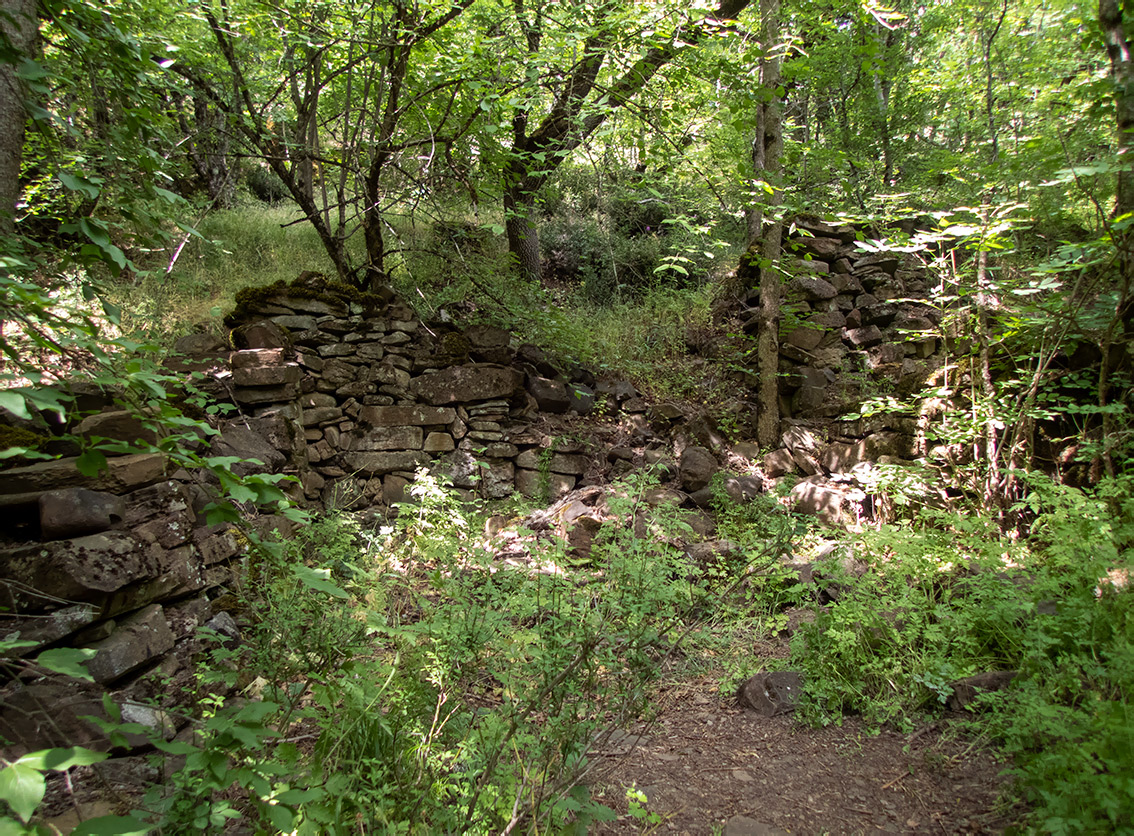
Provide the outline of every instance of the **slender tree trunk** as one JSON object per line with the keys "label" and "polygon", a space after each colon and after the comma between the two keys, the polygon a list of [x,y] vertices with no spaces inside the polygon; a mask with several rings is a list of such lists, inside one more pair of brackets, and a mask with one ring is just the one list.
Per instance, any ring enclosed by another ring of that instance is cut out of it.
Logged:
{"label": "slender tree trunk", "polygon": [[999,158],[999,146],[994,107],[995,104],[993,86],[994,77],[992,61],[992,53],[994,42],[1000,31],[1007,14],[1008,8],[1008,0],[1003,0],[1002,9],[993,27],[984,44],[985,86],[985,95],[986,117],[989,131],[991,146],[990,156],[993,163],[997,162]]}
{"label": "slender tree trunk", "polygon": [[1134,60],[1125,31],[1124,17],[1118,0],[1099,0],[1099,15],[1111,67],[1111,78],[1113,82],[1117,133],[1117,151],[1121,168],[1118,177],[1115,211],[1117,217],[1134,211],[1134,161],[1129,153],[1134,142]]}
{"label": "slender tree trunk", "polygon": [[[0,64],[0,235],[10,235],[14,231],[16,204],[20,195],[20,172],[27,116],[24,104],[25,91],[13,64]],[[0,0],[0,26],[4,35],[17,54],[29,54],[39,33],[35,0]]]}
{"label": "slender tree trunk", "polygon": [[[981,247],[977,255],[976,293],[977,321],[977,334],[979,358],[980,388],[986,403],[987,417],[985,421],[985,452],[987,471],[985,490],[985,502],[990,507],[1000,502],[999,438],[1000,420],[994,407],[995,393],[991,369],[990,311],[993,301],[989,264],[989,253],[983,237],[988,232],[982,233]],[[987,196],[981,208],[982,227],[987,230],[989,222],[989,205]]]}
{"label": "slender tree trunk", "polygon": [[[1116,144],[1119,168],[1113,217],[1120,218],[1134,212],[1134,155],[1130,152],[1134,144],[1134,58],[1125,28],[1123,5],[1117,0],[1099,0],[1099,19],[1111,67],[1110,74],[1114,90],[1115,112],[1117,133]],[[1112,226],[1109,233],[1117,251],[1118,290],[1114,321],[1102,343],[1103,356],[1098,386],[1098,405],[1103,408],[1108,404],[1111,376],[1115,370],[1110,356],[1111,342],[1119,325],[1126,341],[1134,340],[1134,235],[1129,228],[1116,229]],[[1113,430],[1114,417],[1104,411],[1102,421],[1103,437]],[[1113,463],[1107,455],[1092,468],[1098,472],[1104,465],[1109,473],[1113,471]]]}
{"label": "slender tree trunk", "polygon": [[[766,203],[754,203],[748,214],[748,249],[742,271],[748,281],[757,280],[759,299],[756,356],[757,378],[757,442],[763,446],[773,446],[778,442],[780,421],[779,398],[779,360],[778,335],[781,306],[781,283],[778,263],[782,244],[782,223],[776,214],[769,222],[765,208],[775,211],[782,201],[782,191],[779,185],[782,148],[782,105],[775,93],[780,83],[781,58],[775,50],[779,40],[779,0],[761,0],[761,42],[766,52],[760,67],[761,87],[772,95],[758,107],[756,131],[752,149],[753,179],[771,185],[772,191]],[[755,185],[757,192],[764,189],[758,181]]]}

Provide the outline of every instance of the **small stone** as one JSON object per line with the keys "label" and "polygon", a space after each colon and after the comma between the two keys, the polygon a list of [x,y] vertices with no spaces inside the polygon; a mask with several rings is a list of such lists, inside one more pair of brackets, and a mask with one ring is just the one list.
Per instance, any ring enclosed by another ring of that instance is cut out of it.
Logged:
{"label": "small stone", "polygon": [[373,406],[363,407],[359,415],[360,422],[372,426],[395,426],[399,425],[430,426],[451,425],[456,419],[456,411],[450,407],[433,407],[417,405],[413,406]]}
{"label": "small stone", "polygon": [[434,431],[430,433],[425,439],[423,445],[424,451],[430,453],[441,453],[453,451],[455,448],[455,442],[453,436],[447,433]]}
{"label": "small stone", "polygon": [[401,427],[376,427],[360,432],[352,433],[348,438],[349,450],[356,451],[409,450],[421,450],[423,445],[423,429],[419,426],[405,426]]}
{"label": "small stone", "polygon": [[770,478],[777,478],[795,470],[795,461],[791,452],[785,448],[781,448],[766,455],[763,460],[763,469],[766,476]]}
{"label": "small stone", "polygon": [[550,462],[550,468],[551,472],[556,473],[574,475],[581,475],[585,473],[588,465],[588,460],[586,456],[577,454],[553,453]]}
{"label": "small stone", "polygon": [[717,460],[710,451],[703,447],[694,446],[686,448],[681,454],[678,466],[680,479],[683,487],[686,491],[696,491],[706,487],[718,468]]}
{"label": "small stone", "polygon": [[121,525],[125,514],[125,503],[121,497],[109,493],[80,488],[65,488],[46,492],[39,497],[40,524],[42,538],[50,540],[99,533]]}
{"label": "small stone", "polygon": [[[867,325],[869,326],[858,328],[849,328],[844,329],[844,336],[851,344],[857,347],[864,347],[877,344],[883,341],[883,336],[879,328],[875,325]],[[848,326],[850,322],[850,318],[848,316]]]}
{"label": "small stone", "polygon": [[234,384],[238,386],[280,386],[286,384],[294,384],[299,382],[301,375],[300,367],[293,362],[281,365],[267,366],[256,366],[244,368],[234,369],[232,379]]}
{"label": "small stone", "polygon": [[739,687],[737,697],[742,706],[753,709],[767,717],[771,717],[794,710],[802,693],[802,679],[800,673],[789,671],[780,671],[767,673],[757,673]]}
{"label": "small stone", "polygon": [[571,405],[571,401],[565,384],[559,381],[536,376],[530,376],[527,385],[527,390],[535,399],[540,411],[558,414],[567,412]]}
{"label": "small stone", "polygon": [[293,331],[303,331],[316,329],[317,325],[315,318],[311,316],[291,315],[280,315],[271,317],[272,322],[281,327]]}
{"label": "small stone", "polygon": [[110,637],[94,645],[97,654],[85,664],[97,683],[112,682],[153,661],[173,648],[174,638],[165,620],[162,607],[154,603],[121,622]]}

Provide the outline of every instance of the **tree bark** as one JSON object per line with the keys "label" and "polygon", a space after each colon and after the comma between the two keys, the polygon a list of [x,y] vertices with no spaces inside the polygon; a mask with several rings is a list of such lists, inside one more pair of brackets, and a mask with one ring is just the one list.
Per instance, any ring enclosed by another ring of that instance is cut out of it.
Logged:
{"label": "tree bark", "polygon": [[[16,206],[21,193],[20,172],[27,117],[24,102],[26,92],[13,64],[0,64],[0,235],[12,235],[15,226]],[[30,54],[38,36],[38,24],[35,0],[0,0],[0,27],[3,37],[17,54]]]}
{"label": "tree bark", "polygon": [[1134,211],[1134,160],[1129,159],[1130,151],[1134,138],[1134,61],[1125,31],[1123,11],[1118,0],[1099,0],[1099,18],[1111,67],[1111,78],[1114,85],[1114,93],[1117,136],[1117,155],[1123,168],[1119,171],[1114,215],[1121,216]]}
{"label": "tree bark", "polygon": [[[1123,5],[1117,0],[1099,0],[1099,19],[1111,67],[1110,74],[1114,89],[1115,112],[1117,133],[1116,144],[1119,167],[1113,216],[1116,221],[1134,212],[1134,159],[1130,153],[1134,142],[1134,58],[1125,28]],[[1103,360],[1100,366],[1098,388],[1098,406],[1104,407],[1108,405],[1112,376],[1118,368],[1111,368],[1111,342],[1120,328],[1127,343],[1134,339],[1134,232],[1127,223],[1117,225],[1111,224],[1109,229],[1111,240],[1116,248],[1118,272],[1118,289],[1114,318],[1102,342]],[[1102,417],[1103,438],[1112,437],[1115,417],[1104,411]],[[1111,473],[1114,467],[1109,455],[1104,455],[1093,469],[1099,471],[1102,464]]]}
{"label": "tree bark", "polygon": [[783,145],[782,128],[782,105],[776,93],[780,83],[781,56],[773,51],[778,44],[780,31],[779,22],[780,0],[761,0],[761,42],[766,52],[760,64],[760,84],[769,96],[758,108],[756,129],[752,150],[754,188],[764,191],[763,182],[772,186],[767,202],[755,202],[748,212],[748,246],[741,272],[746,281],[754,282],[759,294],[756,358],[757,382],[757,441],[761,446],[770,447],[778,443],[780,421],[779,396],[779,359],[778,336],[781,307],[781,282],[779,268],[782,244],[782,223],[777,214],[768,220],[766,209],[774,210],[782,203],[782,190],[779,184]]}

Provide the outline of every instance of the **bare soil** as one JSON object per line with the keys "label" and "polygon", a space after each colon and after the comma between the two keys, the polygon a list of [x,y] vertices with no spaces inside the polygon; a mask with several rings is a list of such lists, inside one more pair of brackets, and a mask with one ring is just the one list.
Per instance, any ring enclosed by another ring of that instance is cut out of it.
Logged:
{"label": "bare soil", "polygon": [[[802,726],[788,716],[765,717],[720,696],[713,679],[671,687],[656,718],[612,739],[600,753],[600,765],[589,782],[594,799],[620,812],[619,820],[596,827],[594,834],[666,833],[699,835],[752,836],[756,834],[850,834],[873,833],[977,834],[998,833],[1017,821],[1025,811],[1000,802],[1009,782],[1002,774],[1006,766],[988,749],[950,735],[948,719],[908,735],[890,731],[871,735],[856,718],[847,718],[842,725],[818,729]],[[646,813],[661,817],[652,821],[629,816],[625,790],[634,786],[647,795]]]}

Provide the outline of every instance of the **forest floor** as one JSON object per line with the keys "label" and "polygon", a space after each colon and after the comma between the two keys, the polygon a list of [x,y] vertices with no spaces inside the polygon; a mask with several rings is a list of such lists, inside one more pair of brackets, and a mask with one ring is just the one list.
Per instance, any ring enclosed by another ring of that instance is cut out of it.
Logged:
{"label": "forest floor", "polygon": [[[947,716],[907,735],[888,729],[873,733],[858,718],[846,717],[841,726],[810,728],[785,715],[765,717],[719,694],[719,677],[707,674],[704,678],[667,683],[656,698],[653,718],[613,737],[598,754],[599,764],[589,780],[593,798],[619,812],[619,820],[595,827],[589,832],[603,836],[652,833],[697,836],[774,836],[781,834],[976,834],[999,833],[1023,818],[1024,808],[1004,804],[1010,779],[1002,775],[1007,765],[992,748],[956,735]],[[647,797],[634,816],[629,813],[627,791],[634,787]]]}

